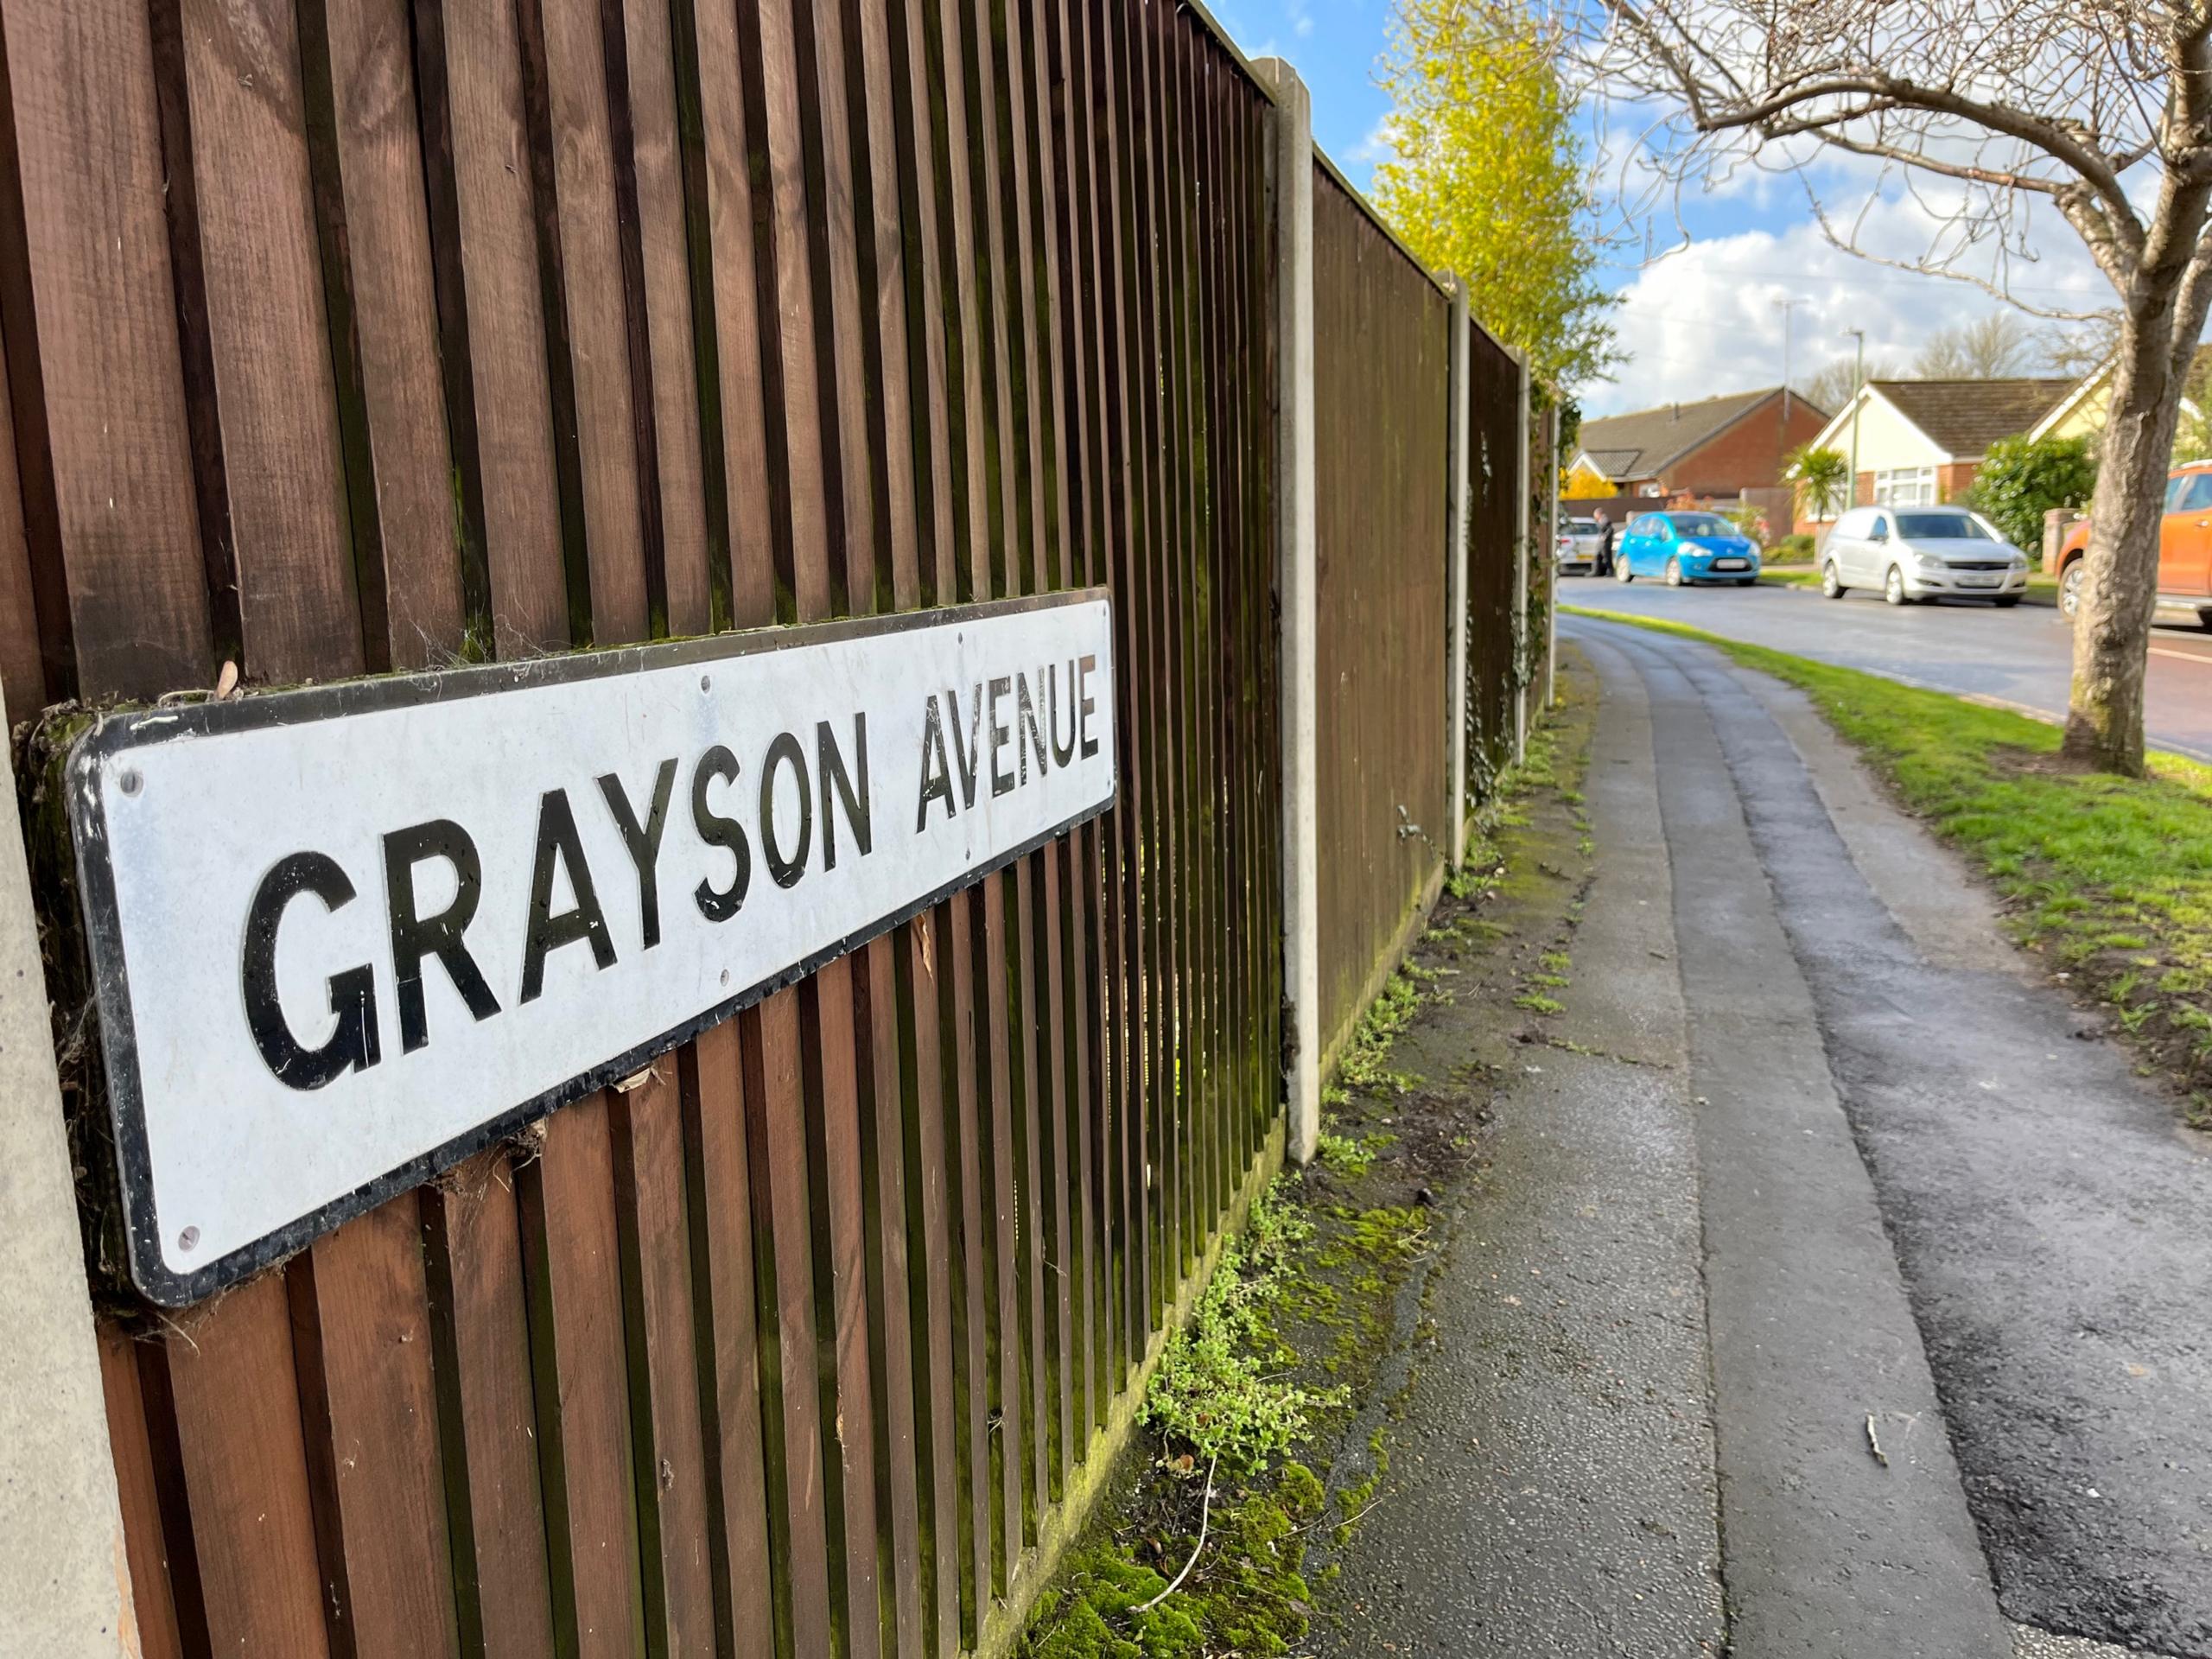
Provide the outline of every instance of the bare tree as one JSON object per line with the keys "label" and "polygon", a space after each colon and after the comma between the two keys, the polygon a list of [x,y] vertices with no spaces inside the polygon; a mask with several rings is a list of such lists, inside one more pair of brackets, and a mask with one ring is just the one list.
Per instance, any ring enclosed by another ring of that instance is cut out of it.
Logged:
{"label": "bare tree", "polygon": [[1936,331],[1923,345],[1914,359],[1916,377],[1931,379],[1993,379],[2023,374],[2035,354],[2035,339],[2028,323],[2017,313],[1999,311],[1974,321]]}
{"label": "bare tree", "polygon": [[[1854,356],[1847,355],[1832,359],[1817,370],[1798,378],[1796,388],[1813,406],[1831,416],[1842,411],[1859,385],[1859,365]],[[1898,365],[1886,359],[1869,358],[1865,365],[1866,380],[1899,378],[1904,371]]]}
{"label": "bare tree", "polygon": [[[2113,375],[2074,656],[2065,752],[2099,768],[2134,775],[2143,768],[2143,689],[2158,559],[2160,506],[2182,391],[2212,296],[2212,0],[1611,0],[1583,11],[1580,50],[1609,118],[1661,110],[1639,146],[1641,175],[1657,188],[1707,186],[1745,164],[1798,170],[1829,236],[1854,253],[1966,282],[2041,315],[2087,321],[2101,313],[2037,306],[2014,287],[2013,272],[2035,258],[2037,220],[2055,213],[2078,233],[2113,291]],[[1901,181],[1936,227],[1922,252],[1904,258],[1859,241],[1865,222],[1827,199],[1808,163],[1821,154],[1850,157],[1872,200]]]}

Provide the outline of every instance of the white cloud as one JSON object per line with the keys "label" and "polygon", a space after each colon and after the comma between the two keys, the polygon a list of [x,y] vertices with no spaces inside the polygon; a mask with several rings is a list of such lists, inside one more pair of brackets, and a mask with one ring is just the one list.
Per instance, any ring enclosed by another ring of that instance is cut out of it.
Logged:
{"label": "white cloud", "polygon": [[[1855,349],[1850,330],[1864,330],[1868,358],[1908,361],[1932,333],[2000,308],[2000,302],[1969,285],[1873,264],[1834,247],[1814,222],[1802,222],[1779,231],[1756,230],[1699,240],[1654,259],[1623,290],[1614,322],[1627,360],[1613,382],[1582,389],[1586,413],[1602,415],[1777,384],[1783,376],[1784,302],[1791,306],[1791,376],[1797,379]],[[2069,230],[2054,225],[2034,227],[2038,261],[2012,269],[2013,290],[2024,299],[2051,309],[2091,309],[2110,303],[2110,291]],[[1909,259],[1923,254],[1942,219],[1919,201],[1903,194],[1876,200],[1859,224],[1859,245],[1888,257]]]}
{"label": "white cloud", "polygon": [[1387,114],[1351,149],[1344,160],[1351,164],[1370,165],[1395,159],[1396,151],[1392,135],[1391,119]]}

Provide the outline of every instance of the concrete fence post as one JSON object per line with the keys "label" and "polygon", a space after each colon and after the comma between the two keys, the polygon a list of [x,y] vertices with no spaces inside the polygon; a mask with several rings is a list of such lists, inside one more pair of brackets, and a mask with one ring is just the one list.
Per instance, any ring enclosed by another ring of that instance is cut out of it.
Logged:
{"label": "concrete fence post", "polygon": [[1517,765],[1525,760],[1529,718],[1529,699],[1537,680],[1532,662],[1528,616],[1529,599],[1532,470],[1529,370],[1525,353],[1514,353],[1517,369],[1515,562],[1512,632],[1516,677],[1527,673],[1529,679],[1517,686],[1512,702],[1514,722],[1513,760]]}
{"label": "concrete fence post", "polygon": [[1464,278],[1453,276],[1448,325],[1447,423],[1448,470],[1446,554],[1447,623],[1446,683],[1449,817],[1446,848],[1449,867],[1457,873],[1465,864],[1467,787],[1466,769],[1470,439],[1470,314],[1468,285]]}
{"label": "concrete fence post", "polygon": [[1277,352],[1275,486],[1281,748],[1285,1081],[1288,1156],[1300,1163],[1311,1161],[1319,1145],[1321,1045],[1319,957],[1316,645],[1317,639],[1313,184],[1314,165],[1308,89],[1287,61],[1263,58],[1253,68],[1274,94],[1274,205],[1276,265],[1274,301]]}
{"label": "concrete fence post", "polygon": [[1547,411],[1544,474],[1541,483],[1544,492],[1544,527],[1538,554],[1545,576],[1546,621],[1541,707],[1548,712],[1556,701],[1557,638],[1560,579],[1557,560],[1560,505],[1558,483],[1560,411],[1555,400]]}
{"label": "concrete fence post", "polygon": [[[0,812],[0,1214],[7,1222],[6,1247],[0,1258],[0,1649],[62,1659],[138,1653],[120,1515],[35,912],[17,814]],[[14,800],[11,753],[0,766],[10,804]]]}

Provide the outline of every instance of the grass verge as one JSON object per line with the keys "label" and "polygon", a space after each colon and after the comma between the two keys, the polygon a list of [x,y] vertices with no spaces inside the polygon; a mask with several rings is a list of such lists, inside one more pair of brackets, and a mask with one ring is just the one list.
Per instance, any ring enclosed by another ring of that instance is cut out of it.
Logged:
{"label": "grass verge", "polygon": [[2183,1090],[2191,1126],[2212,1129],[2212,766],[2154,752],[2147,778],[2133,780],[2075,770],[2059,762],[2057,728],[2018,714],[1660,620],[1577,610],[1575,613],[1694,639],[1805,690],[1834,728],[1859,750],[1904,806],[1972,858],[2004,898],[2009,926],[2019,944],[2039,953],[2076,995],[2105,1006],[2140,1052],[2143,1070],[2164,1075]]}
{"label": "grass verge", "polygon": [[[1821,577],[1818,567],[1795,565],[1779,568],[1770,564],[1763,568],[1759,579],[1762,585],[1816,588],[1821,585]],[[2037,575],[2031,575],[2024,594],[2024,601],[2030,605],[2056,606],[2057,586],[2054,580]]]}

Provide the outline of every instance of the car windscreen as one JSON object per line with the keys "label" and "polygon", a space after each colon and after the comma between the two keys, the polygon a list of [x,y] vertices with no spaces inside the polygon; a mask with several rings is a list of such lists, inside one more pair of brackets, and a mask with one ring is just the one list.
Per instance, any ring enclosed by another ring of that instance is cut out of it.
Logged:
{"label": "car windscreen", "polygon": [[1906,539],[1937,539],[1990,540],[1994,539],[1979,522],[1968,514],[1959,512],[1937,513],[1903,512],[1897,515],[1897,533]]}
{"label": "car windscreen", "polygon": [[1668,516],[1678,533],[1687,537],[1732,536],[1736,533],[1734,526],[1715,514],[1675,513]]}
{"label": "car windscreen", "polygon": [[1567,533],[1576,535],[1590,535],[1598,533],[1599,528],[1595,520],[1588,518],[1572,518],[1564,521],[1563,529]]}

